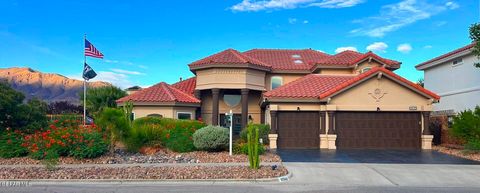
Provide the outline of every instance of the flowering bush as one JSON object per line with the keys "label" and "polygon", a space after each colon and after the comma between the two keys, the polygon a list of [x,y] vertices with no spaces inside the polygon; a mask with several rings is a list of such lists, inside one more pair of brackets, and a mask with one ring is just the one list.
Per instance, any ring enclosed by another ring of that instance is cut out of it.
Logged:
{"label": "flowering bush", "polygon": [[20,145],[23,143],[22,133],[19,130],[13,131],[9,128],[7,128],[0,136],[0,157],[5,158],[19,157],[27,155],[28,152],[26,148]]}
{"label": "flowering bush", "polygon": [[61,121],[55,120],[48,128],[36,130],[35,132],[30,134],[21,132],[17,130],[12,132],[8,130],[2,135],[0,145],[0,157],[15,157],[22,156],[27,154],[35,159],[50,159],[57,158],[60,156],[73,156],[77,158],[93,158],[101,155],[108,151],[107,138],[106,133],[100,128],[95,125],[81,126],[78,122],[69,120],[68,119]]}

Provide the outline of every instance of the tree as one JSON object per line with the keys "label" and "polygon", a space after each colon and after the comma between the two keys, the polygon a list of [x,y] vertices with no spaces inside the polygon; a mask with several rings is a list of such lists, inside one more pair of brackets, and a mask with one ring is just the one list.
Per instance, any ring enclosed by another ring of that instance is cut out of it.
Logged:
{"label": "tree", "polygon": [[22,93],[17,91],[12,88],[5,82],[0,82],[0,132],[7,128],[29,130],[33,130],[42,128],[47,126],[46,107],[46,103],[43,102],[37,99],[33,99],[24,104],[23,101],[25,98]]}
{"label": "tree", "polygon": [[[479,58],[480,58],[480,23],[476,23],[472,24],[469,30],[470,37],[475,44],[473,48],[472,53]],[[480,63],[475,63],[474,65],[478,68],[480,68]]]}
{"label": "tree", "polygon": [[79,114],[83,113],[83,108],[82,106],[73,104],[67,101],[56,101],[58,102],[53,102],[48,104],[47,111],[48,114]]}
{"label": "tree", "polygon": [[[119,88],[114,86],[106,86],[104,87],[92,88],[87,90],[86,107],[89,112],[93,113],[93,115],[96,115],[101,112],[104,108],[108,107],[111,108],[117,108],[116,101],[117,100],[127,95],[127,93]],[[81,92],[80,95],[81,100],[83,103],[83,92]]]}
{"label": "tree", "polygon": [[417,80],[416,84],[422,87],[424,87],[424,80],[425,79],[421,78]]}

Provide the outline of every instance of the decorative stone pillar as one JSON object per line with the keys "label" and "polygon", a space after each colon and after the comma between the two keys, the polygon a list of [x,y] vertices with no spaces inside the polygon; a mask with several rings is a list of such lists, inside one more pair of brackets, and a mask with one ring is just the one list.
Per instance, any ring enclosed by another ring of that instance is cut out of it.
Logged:
{"label": "decorative stone pillar", "polygon": [[320,118],[320,126],[319,130],[320,144],[320,148],[323,149],[328,149],[328,140],[326,130],[326,112],[322,111],[319,112]]}
{"label": "decorative stone pillar", "polygon": [[423,127],[424,125],[423,131],[423,135],[431,135],[431,132],[429,127],[430,125],[430,112],[422,112],[423,120]]}
{"label": "decorative stone pillar", "polygon": [[432,149],[432,146],[433,136],[429,127],[430,125],[430,112],[422,112],[423,120],[423,133],[421,138],[422,144],[422,149]]}
{"label": "decorative stone pillar", "polygon": [[271,129],[270,133],[273,134],[277,134],[277,112],[275,111],[270,111],[271,119]]}
{"label": "decorative stone pillar", "polygon": [[212,103],[213,101],[212,108],[212,125],[217,125],[219,124],[218,120],[219,114],[219,97],[220,89],[216,88],[212,88],[214,89],[211,89],[212,93]]}
{"label": "decorative stone pillar", "polygon": [[334,119],[335,113],[332,111],[328,111],[327,114],[328,112],[329,126],[328,133],[326,134],[336,134],[335,124],[334,123]]}
{"label": "decorative stone pillar", "polygon": [[248,99],[249,89],[241,89],[241,104],[242,102],[241,118],[242,122],[241,123],[242,129],[246,128],[248,123]]}

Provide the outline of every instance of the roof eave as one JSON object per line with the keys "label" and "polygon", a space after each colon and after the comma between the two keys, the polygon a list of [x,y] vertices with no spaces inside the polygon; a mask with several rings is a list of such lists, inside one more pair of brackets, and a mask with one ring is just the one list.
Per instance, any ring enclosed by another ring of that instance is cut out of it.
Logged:
{"label": "roof eave", "polygon": [[467,55],[472,53],[472,49],[469,49],[462,51],[443,58],[425,63],[422,63],[414,67],[418,70],[423,70],[436,66],[454,59],[460,57]]}

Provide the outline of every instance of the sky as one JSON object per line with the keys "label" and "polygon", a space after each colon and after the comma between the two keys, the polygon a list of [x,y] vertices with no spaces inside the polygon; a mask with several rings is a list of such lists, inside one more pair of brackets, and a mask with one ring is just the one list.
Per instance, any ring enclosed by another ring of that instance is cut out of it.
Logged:
{"label": "sky", "polygon": [[80,79],[83,66],[83,34],[106,56],[103,60],[88,57],[87,61],[98,74],[94,80],[108,81],[122,88],[137,85],[144,87],[164,81],[170,83],[193,76],[187,65],[192,62],[228,48],[244,51],[255,48],[277,48],[300,49],[310,48],[332,54],[349,48],[363,53],[370,50],[384,57],[402,62],[402,67],[394,72],[412,81],[416,81],[423,77],[423,73],[414,69],[415,65],[439,55],[463,46],[471,42],[468,36],[468,28],[471,24],[479,21],[479,1],[475,0],[259,0],[174,0],[134,0],[59,1],[47,0],[1,0],[0,5],[0,68],[15,67],[29,67],[42,72],[61,74],[71,78]]}

